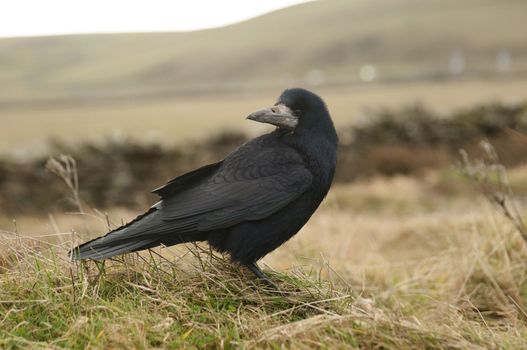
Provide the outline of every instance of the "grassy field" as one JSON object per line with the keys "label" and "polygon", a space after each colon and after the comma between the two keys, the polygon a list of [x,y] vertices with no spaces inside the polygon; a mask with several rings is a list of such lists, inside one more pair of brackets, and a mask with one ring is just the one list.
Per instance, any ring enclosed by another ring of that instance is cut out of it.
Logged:
{"label": "grassy field", "polygon": [[[143,141],[155,140],[170,145],[209,136],[223,129],[240,130],[256,135],[267,129],[264,125],[244,120],[246,115],[256,109],[273,104],[281,90],[267,89],[257,93],[241,93],[177,97],[169,99],[138,99],[98,102],[53,104],[48,106],[30,105],[22,107],[4,109],[0,114],[0,154],[5,153],[29,154],[46,152],[45,142],[51,138],[73,143],[98,140],[111,136],[130,136]],[[355,121],[367,108],[398,107],[421,103],[440,113],[497,100],[513,102],[527,99],[527,80],[493,80],[489,81],[468,81],[464,82],[377,84],[315,89],[326,100],[338,127],[346,126]]]}
{"label": "grassy field", "polygon": [[[0,222],[3,250],[0,266],[0,347],[8,349],[24,348],[213,348],[297,348],[478,349],[489,348],[518,349],[527,348],[527,275],[525,271],[527,248],[519,233],[464,180],[453,171],[432,172],[420,178],[407,177],[375,178],[369,181],[335,187],[321,208],[303,230],[284,246],[264,259],[263,264],[282,292],[267,290],[246,271],[232,267],[219,256],[211,256],[206,246],[159,249],[113,262],[79,265],[68,262],[65,253],[72,244],[105,231],[108,221],[103,214],[91,211],[84,216],[55,213],[47,218],[18,218],[16,224],[6,219]],[[526,166],[510,171],[510,182],[518,194],[525,196],[527,189]],[[125,210],[111,210],[107,219],[115,224],[137,215]]]}
{"label": "grassy field", "polygon": [[[18,218],[0,212],[0,349],[233,349],[237,348],[302,349],[366,348],[383,349],[527,349],[527,245],[515,226],[455,169],[439,166],[407,176],[362,176],[358,182],[336,184],[321,207],[300,233],[260,263],[281,290],[268,290],[248,272],[211,253],[205,244],[153,250],[101,263],[71,263],[65,253],[77,243],[99,235],[139,214],[129,208],[92,208],[84,202],[85,213],[57,212],[34,201],[48,190],[31,182],[3,182],[15,195],[0,197],[17,208]],[[424,3],[418,0],[334,0],[307,3],[224,28],[193,32],[0,39],[0,157],[13,156],[20,162],[6,162],[2,179],[24,178],[13,164],[24,168],[24,160],[50,157],[50,139],[72,144],[129,137],[170,146],[216,135],[222,130],[236,130],[257,136],[269,127],[243,119],[249,112],[272,104],[283,89],[297,84],[311,89],[323,96],[340,131],[354,123],[364,123],[367,109],[398,108],[419,103],[442,115],[452,111],[498,101],[506,103],[527,100],[526,1],[517,0],[431,0]],[[527,216],[527,164],[510,169],[509,178],[524,221]],[[378,79],[369,83],[360,82],[358,72],[365,63],[377,67]],[[448,67],[452,55],[464,56],[465,69],[457,76]],[[512,55],[510,65],[498,73],[495,60],[499,52]],[[25,214],[29,199],[36,205],[35,215]],[[40,163],[24,173],[37,175]],[[416,158],[410,143],[407,158]],[[106,171],[103,166],[82,174]],[[124,171],[115,180],[127,180]],[[384,151],[398,148],[388,143]]]}

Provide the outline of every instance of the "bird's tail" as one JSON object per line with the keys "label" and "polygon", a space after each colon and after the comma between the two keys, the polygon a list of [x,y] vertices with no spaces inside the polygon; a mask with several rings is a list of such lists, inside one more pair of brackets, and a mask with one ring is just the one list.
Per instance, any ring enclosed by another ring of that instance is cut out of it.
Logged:
{"label": "bird's tail", "polygon": [[161,213],[155,205],[148,211],[127,224],[112,231],[103,236],[80,245],[70,251],[69,255],[76,260],[88,259],[99,260],[110,258],[122,254],[151,248],[163,244],[167,246],[182,243],[198,241],[202,241],[208,239],[208,233],[198,231],[197,226],[199,219],[198,215],[182,219],[166,221]]}
{"label": "bird's tail", "polygon": [[159,245],[159,237],[152,233],[152,228],[154,230],[156,221],[159,221],[159,214],[156,208],[151,208],[148,212],[138,217],[129,223],[116,229],[111,231],[105,235],[82,244],[72,249],[69,253],[70,257],[75,260],[89,259],[100,260],[110,258],[122,254],[149,248]]}

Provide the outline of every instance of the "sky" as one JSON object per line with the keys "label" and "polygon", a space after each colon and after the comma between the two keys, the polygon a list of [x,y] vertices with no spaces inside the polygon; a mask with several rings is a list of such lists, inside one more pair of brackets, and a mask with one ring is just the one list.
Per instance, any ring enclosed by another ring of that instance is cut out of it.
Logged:
{"label": "sky", "polygon": [[161,31],[188,31],[216,27],[238,22],[281,8],[304,2],[306,0],[194,0],[190,1],[170,0],[13,0],[1,0],[0,5],[0,37],[38,36],[68,34]]}

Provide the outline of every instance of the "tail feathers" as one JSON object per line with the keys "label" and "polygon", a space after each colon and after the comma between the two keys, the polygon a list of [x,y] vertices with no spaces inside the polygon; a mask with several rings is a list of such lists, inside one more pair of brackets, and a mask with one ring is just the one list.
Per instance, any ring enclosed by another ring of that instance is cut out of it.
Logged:
{"label": "tail feathers", "polygon": [[100,260],[110,258],[122,254],[150,248],[163,244],[168,246],[181,243],[205,240],[208,234],[196,230],[199,217],[193,217],[182,220],[167,221],[163,220],[162,213],[155,207],[153,207],[144,214],[139,216],[131,222],[112,231],[103,236],[87,242],[71,250],[68,254],[75,260],[89,259]]}
{"label": "tail feathers", "polygon": [[110,258],[114,256],[129,252],[145,249],[158,245],[159,238],[156,234],[156,223],[161,222],[157,209],[153,206],[149,211],[139,216],[131,222],[112,231],[103,236],[87,242],[78,246],[70,251],[69,254],[75,260],[89,259],[100,260]]}
{"label": "tail feathers", "polygon": [[149,248],[158,245],[155,239],[149,239],[145,240],[124,242],[114,246],[110,244],[103,246],[95,244],[86,244],[73,249],[70,254],[74,259],[78,260],[87,259],[100,260],[107,259],[122,254]]}

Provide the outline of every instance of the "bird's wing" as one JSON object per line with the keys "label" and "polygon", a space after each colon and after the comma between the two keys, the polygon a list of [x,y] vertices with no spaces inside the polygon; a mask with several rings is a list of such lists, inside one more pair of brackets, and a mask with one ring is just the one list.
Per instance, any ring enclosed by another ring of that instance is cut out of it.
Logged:
{"label": "bird's wing", "polygon": [[198,231],[204,231],[228,227],[244,221],[259,220],[272,214],[297,198],[308,189],[312,181],[312,175],[306,168],[297,152],[290,148],[280,147],[261,150],[256,154],[241,151],[226,158],[214,175],[197,187],[192,187],[164,198],[161,202],[159,208],[163,216],[163,220],[169,221],[186,219],[199,216],[197,227]]}
{"label": "bird's wing", "polygon": [[204,180],[211,176],[221,167],[222,161],[212,164],[206,165],[197,169],[172,179],[164,185],[151,192],[157,194],[163,198],[174,194],[185,189],[189,186],[191,186]]}

